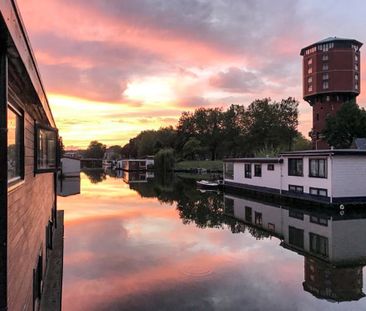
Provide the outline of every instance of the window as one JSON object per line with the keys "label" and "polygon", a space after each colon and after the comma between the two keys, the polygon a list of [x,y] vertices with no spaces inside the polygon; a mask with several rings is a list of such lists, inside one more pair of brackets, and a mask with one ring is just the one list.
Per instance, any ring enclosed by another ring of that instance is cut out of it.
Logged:
{"label": "window", "polygon": [[309,177],[326,178],[327,178],[327,160],[325,159],[310,159],[309,162]]}
{"label": "window", "polygon": [[273,231],[275,231],[275,224],[271,223],[268,223],[268,230]]}
{"label": "window", "polygon": [[225,197],[225,213],[231,214],[231,216],[234,212],[234,200],[230,198]]}
{"label": "window", "polygon": [[328,251],[328,238],[313,233],[309,233],[310,246],[310,250],[311,252],[324,257],[328,257],[329,252]]}
{"label": "window", "polygon": [[311,186],[310,190],[310,194],[312,195],[319,196],[327,197],[327,189],[316,188],[312,188]]}
{"label": "window", "polygon": [[274,171],[274,164],[268,164],[267,166],[267,170],[270,171]]}
{"label": "window", "polygon": [[289,244],[299,248],[304,248],[304,230],[295,228],[296,227],[289,226]]}
{"label": "window", "polygon": [[358,64],[355,64],[355,70],[358,71],[359,69]]}
{"label": "window", "polygon": [[313,90],[313,88],[311,84],[309,84],[308,87],[308,92],[312,92]]}
{"label": "window", "polygon": [[358,90],[359,86],[358,88],[358,83],[355,84],[355,89]]}
{"label": "window", "polygon": [[312,74],[313,71],[311,66],[310,68],[309,66],[308,70],[308,74]]}
{"label": "window", "polygon": [[310,217],[310,222],[313,223],[318,224],[324,226],[328,226],[328,219],[323,217],[312,215]]}
{"label": "window", "polygon": [[309,84],[312,83],[312,79],[313,80],[311,76],[309,77],[308,78],[308,82]]}
{"label": "window", "polygon": [[[330,96],[326,96],[326,101],[329,102],[330,100]],[[322,108],[323,110],[323,107]]]}
{"label": "window", "polygon": [[289,186],[289,191],[291,192],[302,193],[304,192],[303,187],[304,186],[290,185]]}
{"label": "window", "polygon": [[291,209],[289,211],[289,217],[294,218],[301,220],[304,220],[304,213],[302,212]]}
{"label": "window", "polygon": [[247,206],[245,208],[245,219],[246,221],[251,223],[252,221],[252,208]]}
{"label": "window", "polygon": [[23,118],[20,112],[13,108],[9,105],[7,109],[8,127],[7,137],[8,139],[7,150],[8,154],[7,161],[7,173],[8,183],[12,183],[23,178],[24,164],[24,144],[23,139],[24,133],[23,129],[24,127],[23,122]]}
{"label": "window", "polygon": [[322,57],[323,62],[324,61],[327,61],[329,58],[328,54],[324,54]]}
{"label": "window", "polygon": [[328,70],[329,68],[328,64],[326,62],[324,65],[323,63],[322,69],[324,70]]}
{"label": "window", "polygon": [[251,164],[245,164],[245,178],[251,178]]}
{"label": "window", "polygon": [[359,58],[358,55],[355,55],[355,62],[358,62]]}
{"label": "window", "polygon": [[35,155],[36,162],[35,169],[36,173],[49,172],[55,171],[57,167],[57,143],[58,137],[57,130],[52,128],[46,127],[40,125],[36,125],[36,149],[35,147],[36,157]]}
{"label": "window", "polygon": [[324,81],[326,82],[323,82],[323,89],[328,89],[329,88],[329,84],[328,81]]}
{"label": "window", "polygon": [[255,213],[255,224],[259,226],[262,226],[262,213],[256,212]]}
{"label": "window", "polygon": [[224,167],[225,171],[225,178],[228,179],[234,179],[234,164],[232,163],[225,163]]}
{"label": "window", "polygon": [[329,74],[328,73],[324,73],[323,76],[323,80],[328,80],[329,78]]}
{"label": "window", "polygon": [[291,176],[303,176],[303,159],[301,158],[291,158],[293,159],[288,159],[288,175]]}
{"label": "window", "polygon": [[313,62],[312,58],[309,58],[308,61],[308,65],[311,65]]}
{"label": "window", "polygon": [[255,164],[254,169],[254,176],[257,177],[261,177],[262,175],[262,169],[261,164]]}
{"label": "window", "polygon": [[358,81],[359,80],[359,76],[356,72],[355,76],[355,80]]}

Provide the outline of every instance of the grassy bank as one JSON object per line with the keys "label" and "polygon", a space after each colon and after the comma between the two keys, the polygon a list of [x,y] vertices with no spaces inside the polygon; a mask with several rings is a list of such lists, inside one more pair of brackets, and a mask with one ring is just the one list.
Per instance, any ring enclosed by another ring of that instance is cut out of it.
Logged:
{"label": "grassy bank", "polygon": [[175,169],[180,170],[186,170],[202,168],[207,170],[214,171],[222,171],[223,169],[223,161],[219,160],[217,161],[184,161],[176,163],[175,168]]}

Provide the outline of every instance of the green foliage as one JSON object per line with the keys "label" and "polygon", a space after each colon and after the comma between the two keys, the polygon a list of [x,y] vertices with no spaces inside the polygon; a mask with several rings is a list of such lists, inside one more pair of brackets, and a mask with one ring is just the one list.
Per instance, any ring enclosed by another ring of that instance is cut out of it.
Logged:
{"label": "green foliage", "polygon": [[284,149],[283,147],[265,146],[259,149],[254,153],[255,157],[265,158],[270,157],[277,157],[280,153],[284,151]]}
{"label": "green foliage", "polygon": [[183,157],[186,159],[193,160],[200,156],[202,152],[203,149],[199,140],[193,137],[192,137],[184,144],[183,149]]}
{"label": "green foliage", "polygon": [[294,139],[293,144],[293,148],[291,148],[295,151],[305,150],[309,150],[312,149],[312,145],[311,141],[307,139],[300,133],[298,133],[296,137]]}
{"label": "green foliage", "polygon": [[363,108],[359,108],[355,101],[349,101],[344,104],[336,114],[337,115],[328,117],[326,121],[326,125],[322,134],[329,145],[334,147],[338,149],[345,148],[349,148],[353,142],[354,138],[361,137],[366,137],[366,112]]}
{"label": "green foliage", "polygon": [[91,141],[88,147],[85,151],[84,153],[84,157],[89,158],[102,159],[106,150],[106,145],[103,144],[97,141]]}
{"label": "green foliage", "polygon": [[177,169],[187,170],[191,169],[202,168],[207,170],[216,171],[222,171],[223,169],[223,161],[217,160],[215,161],[188,161],[178,162],[175,167]]}
{"label": "green foliage", "polygon": [[155,164],[154,165],[156,169],[160,172],[166,173],[173,170],[174,169],[175,161],[174,150],[171,148],[164,148],[166,149],[161,149],[155,156],[154,160]]}

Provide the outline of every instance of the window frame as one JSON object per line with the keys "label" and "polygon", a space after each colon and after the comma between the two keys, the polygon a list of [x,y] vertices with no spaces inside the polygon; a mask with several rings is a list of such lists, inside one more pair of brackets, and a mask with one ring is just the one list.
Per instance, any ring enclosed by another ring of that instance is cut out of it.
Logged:
{"label": "window frame", "polygon": [[[304,192],[304,186],[295,185],[289,184],[288,187],[289,190],[288,191],[292,193],[298,193],[303,194]],[[297,190],[300,189],[301,189],[301,191]],[[292,188],[294,189],[291,189]]]}
{"label": "window frame", "polygon": [[[288,176],[303,177],[304,175],[304,159],[302,158],[288,158]],[[300,161],[301,159],[302,164],[301,175],[300,173],[296,174],[292,172],[291,171],[290,161],[295,161],[293,160]]]}
{"label": "window frame", "polygon": [[[254,164],[254,177],[262,177],[262,165],[260,164]],[[257,172],[258,167],[259,169]]]}
{"label": "window frame", "polygon": [[[234,180],[234,163],[232,162],[225,162],[224,165],[224,177],[225,179]],[[233,168],[229,170],[228,168],[229,165],[230,166]],[[230,171],[231,174],[229,176],[229,171]]]}
{"label": "window frame", "polygon": [[[250,163],[244,163],[244,177],[248,179],[251,179],[252,177],[252,164]],[[246,169],[249,167],[249,170]]]}
{"label": "window frame", "polygon": [[[19,149],[20,156],[19,163],[20,169],[19,176],[15,177],[11,179],[7,179],[7,182],[8,188],[12,187],[23,181],[25,177],[25,137],[24,132],[25,126],[24,111],[21,109],[16,105],[8,101],[7,106],[6,113],[8,113],[8,109],[9,109],[20,118],[20,127],[19,131],[20,135],[20,151]],[[7,128],[8,130],[8,126],[7,124]],[[9,143],[8,141],[7,144]]]}
{"label": "window frame", "polygon": [[[59,151],[58,141],[59,137],[58,133],[58,129],[35,122],[34,129],[34,174],[39,174],[57,172],[59,165],[60,158]],[[55,159],[56,163],[54,168],[38,168],[38,152],[39,146],[38,135],[38,131],[41,129],[49,131],[54,132],[56,136],[56,142]]]}
{"label": "window frame", "polygon": [[267,170],[270,171],[274,171],[275,169],[275,165],[273,164],[268,164],[267,166]]}
{"label": "window frame", "polygon": [[[307,175],[311,178],[316,178],[327,179],[328,177],[328,163],[327,158],[310,158],[309,161],[309,175]],[[313,175],[312,173],[311,166],[311,161],[317,161],[317,175]],[[319,161],[324,161],[324,176],[321,176],[319,173],[319,167],[320,169]]]}
{"label": "window frame", "polygon": [[[309,194],[313,196],[322,197],[328,197],[328,191],[327,189],[321,188],[310,187],[309,190]],[[319,192],[321,191],[325,191],[325,195],[320,195]],[[317,192],[317,194],[310,193],[312,192],[312,190],[318,191]]]}

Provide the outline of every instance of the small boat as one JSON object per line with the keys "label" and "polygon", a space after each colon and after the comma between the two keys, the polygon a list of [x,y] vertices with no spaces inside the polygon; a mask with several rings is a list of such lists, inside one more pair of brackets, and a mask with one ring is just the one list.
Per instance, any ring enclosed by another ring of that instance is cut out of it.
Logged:
{"label": "small boat", "polygon": [[219,183],[215,181],[214,181],[201,180],[196,182],[197,186],[197,187],[201,188],[210,189],[214,189],[219,187]]}

